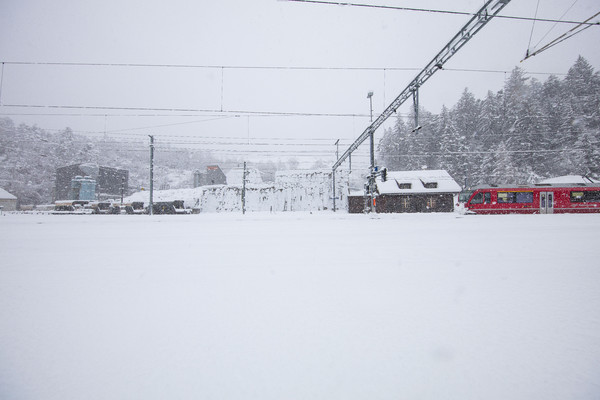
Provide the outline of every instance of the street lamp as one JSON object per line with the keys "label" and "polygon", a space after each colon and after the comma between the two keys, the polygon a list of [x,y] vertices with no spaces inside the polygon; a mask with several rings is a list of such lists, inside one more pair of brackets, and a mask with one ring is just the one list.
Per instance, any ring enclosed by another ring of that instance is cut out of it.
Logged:
{"label": "street lamp", "polygon": [[370,101],[370,119],[371,123],[373,121],[373,117],[372,102],[373,91],[369,91],[367,95],[367,97]]}
{"label": "street lamp", "polygon": [[[373,130],[371,130],[370,135],[370,154],[371,170],[373,170],[374,166],[374,134]],[[372,103],[373,91],[369,91],[367,95],[368,100],[369,98],[370,106],[370,118],[371,124],[373,121],[373,110]]]}
{"label": "street lamp", "polygon": [[[370,127],[370,172],[368,186],[370,194],[370,206],[371,212],[375,212],[373,201],[374,197],[374,193],[375,175],[374,177],[375,170],[374,147],[374,132],[371,126]],[[370,120],[372,126],[373,118],[373,110],[372,103],[373,91],[368,91],[367,97],[370,103]]]}

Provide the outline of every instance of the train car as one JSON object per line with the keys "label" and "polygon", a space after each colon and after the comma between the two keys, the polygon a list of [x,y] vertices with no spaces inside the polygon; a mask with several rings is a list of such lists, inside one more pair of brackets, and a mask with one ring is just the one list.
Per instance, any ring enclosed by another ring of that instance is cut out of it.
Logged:
{"label": "train car", "polygon": [[93,213],[94,214],[111,214],[111,210],[112,204],[109,202],[90,202],[89,205],[91,209],[92,207]]}
{"label": "train car", "polygon": [[132,203],[128,203],[124,204],[126,214],[147,214],[148,210],[144,207],[144,203],[142,202],[130,202]]}
{"label": "train car", "polygon": [[89,204],[90,202],[86,200],[60,200],[55,202],[54,206],[54,210],[52,213],[57,215],[64,214],[92,214],[93,210]]}
{"label": "train car", "polygon": [[475,188],[465,205],[466,212],[472,214],[539,214],[566,213],[600,213],[600,184],[579,184],[544,184],[504,186],[480,186]]}

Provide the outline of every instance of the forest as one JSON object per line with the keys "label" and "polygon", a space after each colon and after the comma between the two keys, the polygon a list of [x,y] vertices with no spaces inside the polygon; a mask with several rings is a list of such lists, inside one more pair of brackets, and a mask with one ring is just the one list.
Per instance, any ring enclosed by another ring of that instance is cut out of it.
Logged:
{"label": "forest", "polygon": [[495,93],[489,90],[485,99],[478,99],[466,88],[456,104],[451,108],[443,107],[438,115],[419,109],[419,129],[415,129],[414,114],[406,118],[398,117],[394,127],[386,130],[378,146],[378,163],[390,170],[445,169],[460,185],[471,186],[482,184],[515,184],[532,183],[544,178],[566,175],[586,175],[597,178],[600,173],[600,76],[581,55],[562,79],[551,74],[543,83],[528,76],[517,66],[506,79],[503,89]]}
{"label": "forest", "polygon": [[[90,163],[103,166],[129,170],[128,194],[144,189],[149,189],[149,162],[150,154],[148,138],[127,139],[104,136],[92,136],[74,132],[69,127],[56,132],[24,124],[17,125],[9,118],[0,118],[0,186],[17,197],[20,205],[50,204],[56,199],[54,193],[56,168],[82,163]],[[217,164],[226,172],[231,168],[240,166],[244,160],[217,157],[209,151],[178,146],[163,142],[159,139],[155,142],[154,163],[154,189],[192,188],[194,171],[199,170],[204,173],[207,165]],[[268,160],[251,164],[260,171],[262,179],[267,182],[273,180],[277,170],[296,168],[298,162],[294,158],[285,162]]]}

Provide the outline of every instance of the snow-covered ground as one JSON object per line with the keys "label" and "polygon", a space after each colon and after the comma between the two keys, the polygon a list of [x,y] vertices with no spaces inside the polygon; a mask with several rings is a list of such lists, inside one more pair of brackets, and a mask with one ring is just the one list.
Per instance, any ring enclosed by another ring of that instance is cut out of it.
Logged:
{"label": "snow-covered ground", "polygon": [[599,399],[600,391],[600,215],[542,215],[460,216],[453,214],[356,215],[325,213],[206,214],[179,216],[68,216],[8,214],[0,217],[0,399],[274,399],[457,399],[464,400]]}

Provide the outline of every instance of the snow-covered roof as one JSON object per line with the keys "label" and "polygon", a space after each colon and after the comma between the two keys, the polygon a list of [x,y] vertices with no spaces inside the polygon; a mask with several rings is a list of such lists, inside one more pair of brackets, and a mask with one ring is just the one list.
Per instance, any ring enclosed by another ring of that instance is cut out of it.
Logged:
{"label": "snow-covered roof", "polygon": [[12,199],[16,200],[18,198],[5,190],[1,188],[0,189],[0,199],[7,200],[7,199],[14,200]]}
{"label": "snow-covered roof", "polygon": [[567,175],[563,176],[550,178],[537,182],[543,184],[571,184],[588,183],[586,184],[593,183],[599,183],[599,181],[584,176],[578,175]]}
{"label": "snow-covered roof", "polygon": [[386,183],[382,181],[381,178],[377,178],[376,184],[379,194],[400,194],[423,193],[459,193],[462,189],[445,170],[420,170],[418,171],[388,171]]}

